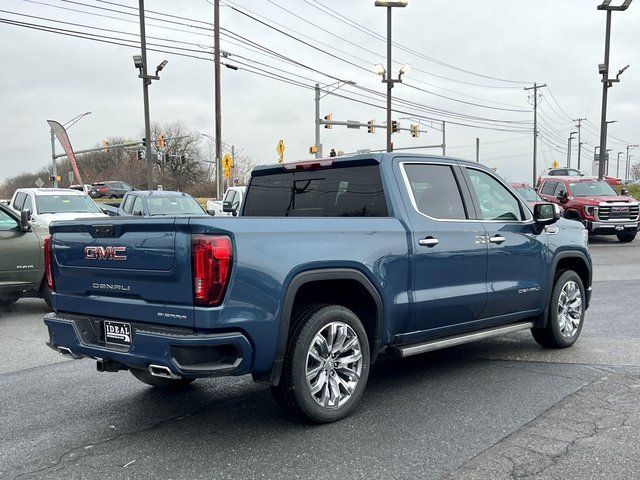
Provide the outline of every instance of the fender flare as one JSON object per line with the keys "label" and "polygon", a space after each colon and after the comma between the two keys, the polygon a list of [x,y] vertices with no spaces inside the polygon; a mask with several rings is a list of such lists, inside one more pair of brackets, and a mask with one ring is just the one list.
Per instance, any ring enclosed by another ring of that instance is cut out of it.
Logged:
{"label": "fender flare", "polygon": [[[543,317],[543,327],[546,326],[549,311],[549,307],[554,287],[554,281],[558,263],[562,260],[568,258],[575,258],[581,260],[587,268],[588,272],[588,284],[584,285],[585,289],[591,288],[592,282],[592,276],[593,272],[592,263],[589,258],[584,252],[577,250],[566,250],[556,254],[553,259],[549,273],[548,285],[550,286],[546,297],[546,302]],[[590,299],[590,295],[587,295],[587,303],[586,308],[588,308],[588,304]]]}
{"label": "fender flare", "polygon": [[383,322],[383,305],[382,298],[376,288],[366,275],[357,269],[349,268],[324,268],[304,271],[295,275],[289,283],[285,294],[280,317],[277,345],[274,360],[270,370],[264,373],[254,374],[254,380],[273,385],[278,385],[282,371],[289,337],[289,330],[295,297],[302,286],[311,282],[333,280],[354,280],[361,284],[372,297],[376,305],[376,317],[374,337],[372,343],[371,362],[373,363],[381,348],[381,341]]}

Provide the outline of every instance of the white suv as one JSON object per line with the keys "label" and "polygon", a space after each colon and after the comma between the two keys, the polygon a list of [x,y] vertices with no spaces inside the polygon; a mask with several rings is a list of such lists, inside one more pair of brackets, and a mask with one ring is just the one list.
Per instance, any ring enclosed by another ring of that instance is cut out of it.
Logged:
{"label": "white suv", "polygon": [[84,192],[68,189],[44,188],[25,188],[16,190],[9,205],[14,211],[19,212],[30,209],[31,215],[30,223],[36,227],[48,227],[53,220],[73,220],[78,218],[97,217],[107,217],[89,196]]}

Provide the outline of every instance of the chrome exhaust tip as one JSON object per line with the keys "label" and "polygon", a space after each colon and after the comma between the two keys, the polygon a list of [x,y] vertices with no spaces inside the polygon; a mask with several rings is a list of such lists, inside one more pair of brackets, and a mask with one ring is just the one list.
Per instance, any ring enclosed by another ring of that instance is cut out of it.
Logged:
{"label": "chrome exhaust tip", "polygon": [[64,347],[60,346],[57,350],[61,356],[66,357],[64,358],[78,359],[82,358],[82,357],[73,353],[68,347]]}
{"label": "chrome exhaust tip", "polygon": [[173,373],[168,367],[160,365],[150,364],[148,370],[152,376],[169,379],[175,379],[173,380],[181,379],[182,377]]}

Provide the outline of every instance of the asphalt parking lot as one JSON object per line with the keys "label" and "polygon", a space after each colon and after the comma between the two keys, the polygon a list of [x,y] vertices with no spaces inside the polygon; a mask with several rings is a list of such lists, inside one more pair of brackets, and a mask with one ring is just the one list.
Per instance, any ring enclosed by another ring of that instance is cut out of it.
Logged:
{"label": "asphalt parking lot", "polygon": [[525,332],[402,360],[384,357],[373,369],[362,404],[351,418],[327,426],[304,425],[282,413],[267,388],[244,377],[199,381],[185,391],[168,394],[143,385],[126,372],[97,374],[94,362],[65,360],[45,346],[46,330],[41,320],[47,309],[41,300],[24,299],[0,314],[0,479],[48,478],[187,478],[191,479],[258,478],[449,478],[453,479],[522,478],[543,479],[638,478],[640,462],[640,240],[624,245],[608,239],[593,239],[591,250],[595,265],[593,299],[580,340],[572,348],[561,351],[544,350]]}

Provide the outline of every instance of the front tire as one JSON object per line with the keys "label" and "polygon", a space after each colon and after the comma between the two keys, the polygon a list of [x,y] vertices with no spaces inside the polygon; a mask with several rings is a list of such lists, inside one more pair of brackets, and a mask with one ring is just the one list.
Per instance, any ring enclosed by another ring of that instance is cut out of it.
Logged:
{"label": "front tire", "polygon": [[558,275],[555,282],[548,311],[547,324],[545,328],[532,328],[532,334],[537,343],[546,348],[566,348],[572,345],[578,339],[584,322],[585,308],[584,302],[585,296],[584,286],[580,277],[577,273],[571,270],[567,270]]}
{"label": "front tire", "polygon": [[135,377],[140,381],[151,386],[164,389],[179,389],[187,387],[197,379],[191,378],[172,379],[153,376],[148,370],[132,368],[130,370],[134,377]]}
{"label": "front tire", "polygon": [[617,237],[620,242],[627,243],[631,242],[636,238],[637,232],[622,232],[624,233],[619,233],[618,232]]}
{"label": "front tire", "polygon": [[288,411],[293,414],[316,423],[330,423],[348,416],[356,407],[364,391],[368,377],[370,362],[369,344],[366,332],[360,320],[351,310],[339,305],[323,305],[301,310],[294,318],[294,327],[289,339],[280,384],[272,389],[277,402]]}

